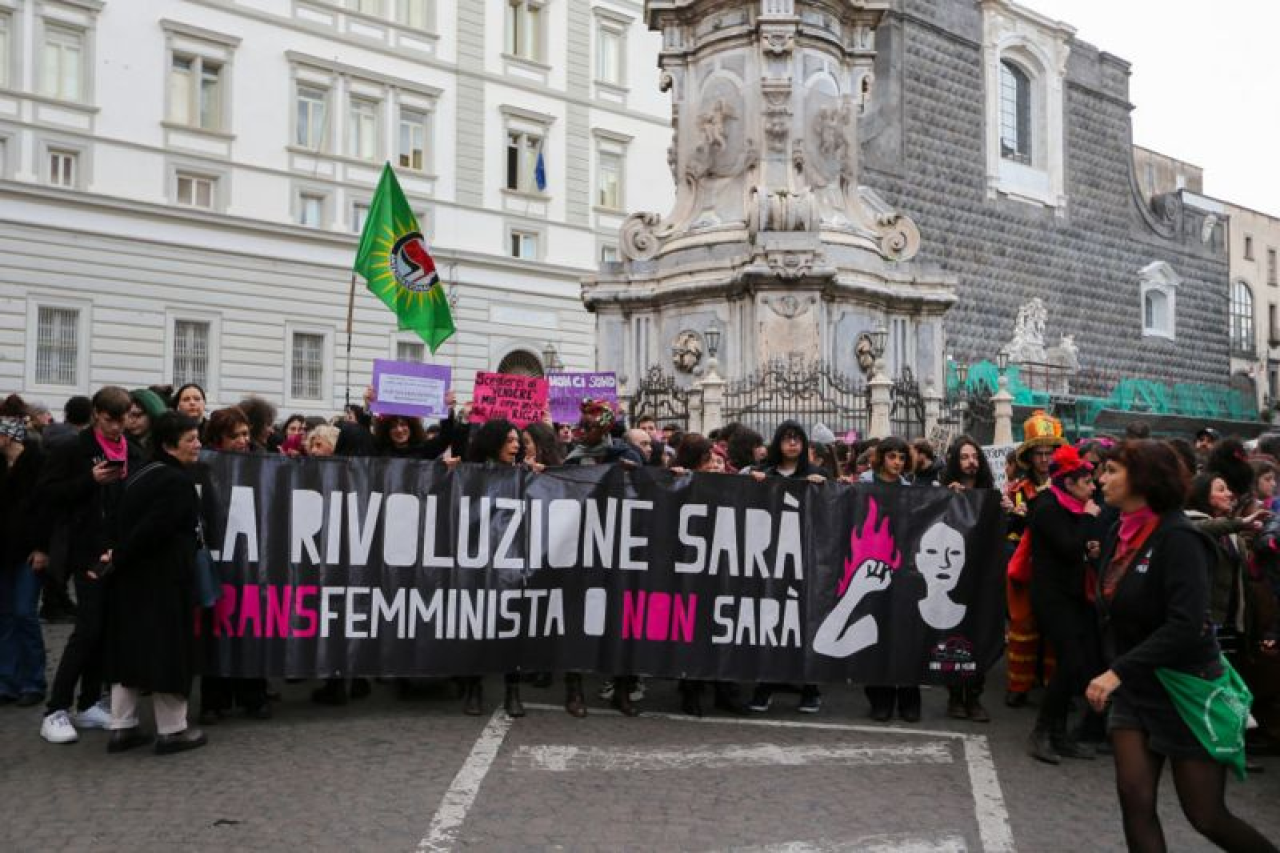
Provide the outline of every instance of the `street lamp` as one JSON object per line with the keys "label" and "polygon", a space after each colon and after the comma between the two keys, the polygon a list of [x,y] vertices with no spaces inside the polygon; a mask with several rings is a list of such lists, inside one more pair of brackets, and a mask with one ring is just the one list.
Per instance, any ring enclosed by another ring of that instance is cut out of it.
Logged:
{"label": "street lamp", "polygon": [[1008,368],[1010,359],[1007,348],[1001,348],[997,354],[997,365],[1000,376],[1003,376]]}
{"label": "street lamp", "polygon": [[544,368],[548,371],[560,370],[564,366],[559,357],[555,344],[548,342],[542,352]]}
{"label": "street lamp", "polygon": [[870,333],[874,357],[878,360],[883,357],[887,343],[888,331],[883,324]]}
{"label": "street lamp", "polygon": [[717,357],[721,335],[719,328],[713,324],[705,330],[704,334],[706,339],[708,354],[713,360]]}

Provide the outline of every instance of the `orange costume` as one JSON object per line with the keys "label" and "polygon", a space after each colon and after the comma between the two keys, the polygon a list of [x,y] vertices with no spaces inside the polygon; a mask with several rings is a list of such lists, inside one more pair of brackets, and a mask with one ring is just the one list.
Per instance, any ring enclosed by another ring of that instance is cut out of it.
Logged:
{"label": "orange costume", "polygon": [[[1008,689],[1007,704],[1014,706],[1024,704],[1027,695],[1040,677],[1046,683],[1051,676],[1054,665],[1053,651],[1045,645],[1041,662],[1042,642],[1032,612],[1029,583],[1016,581],[1009,577],[1007,581],[1008,628],[1006,649]],[[1032,464],[1026,457],[1036,447],[1058,447],[1065,444],[1061,422],[1042,411],[1036,411],[1024,424],[1024,441],[1017,451],[1018,464],[1028,474],[1007,487],[1006,494],[1015,507],[1025,507],[1042,491],[1048,487],[1049,481],[1037,484],[1032,475]],[[1009,540],[1015,545],[1022,538],[1026,515],[1011,516]]]}

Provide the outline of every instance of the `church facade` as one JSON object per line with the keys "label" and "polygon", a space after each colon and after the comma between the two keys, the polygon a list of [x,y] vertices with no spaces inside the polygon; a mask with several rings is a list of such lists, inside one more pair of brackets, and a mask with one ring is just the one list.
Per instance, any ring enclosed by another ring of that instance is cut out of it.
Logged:
{"label": "church facade", "polygon": [[1015,323],[1035,299],[1043,301],[1046,346],[1064,345],[1080,363],[1076,392],[1104,397],[1125,380],[1225,390],[1230,378],[1229,283],[1226,218],[1182,203],[1181,190],[1143,199],[1134,167],[1128,63],[1075,38],[1073,28],[1006,1],[895,0],[876,33],[875,93],[862,118],[863,180],[916,222],[921,232],[920,258],[954,276],[958,300],[946,317],[946,347],[957,362],[990,361],[1014,339]]}

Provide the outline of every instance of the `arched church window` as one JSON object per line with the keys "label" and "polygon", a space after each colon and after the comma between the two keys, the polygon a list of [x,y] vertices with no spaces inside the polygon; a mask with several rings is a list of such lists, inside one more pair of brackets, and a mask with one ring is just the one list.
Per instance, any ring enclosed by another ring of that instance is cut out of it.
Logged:
{"label": "arched church window", "polygon": [[1235,281],[1232,286],[1230,304],[1231,348],[1237,352],[1250,353],[1254,351],[1254,300],[1251,288],[1245,281]]}
{"label": "arched church window", "polygon": [[1032,163],[1032,83],[1030,75],[1016,64],[1008,60],[1002,60],[1000,70],[1000,133],[1001,157],[1028,165]]}
{"label": "arched church window", "polygon": [[532,353],[522,350],[515,350],[504,357],[499,364],[497,372],[499,373],[526,376],[539,377],[544,376],[544,369],[540,360]]}

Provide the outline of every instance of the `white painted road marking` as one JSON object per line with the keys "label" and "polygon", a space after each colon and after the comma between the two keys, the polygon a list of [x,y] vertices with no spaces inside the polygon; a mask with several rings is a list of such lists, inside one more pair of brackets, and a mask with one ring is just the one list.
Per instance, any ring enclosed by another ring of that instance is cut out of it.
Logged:
{"label": "white painted road marking", "polygon": [[[1016,850],[995,766],[985,737],[955,732],[796,721],[708,717],[696,718],[683,715],[645,712],[641,717],[700,724],[867,733],[882,737],[895,735],[922,736],[945,740],[958,740],[962,743],[975,803],[975,814],[982,846],[985,853],[1012,853]],[[468,757],[447,790],[425,836],[418,845],[419,853],[451,850],[485,779],[513,722],[498,708],[478,737]],[[808,851],[854,849],[879,853],[958,853],[965,850],[963,840],[948,836],[939,839],[875,836],[862,839],[851,849],[846,842],[800,842],[768,848],[783,853],[804,853]],[[529,703],[526,709],[561,712],[561,706]],[[936,743],[924,745],[924,749],[942,746]],[[593,714],[612,712],[593,709]]]}
{"label": "white painted road marking", "polygon": [[953,762],[951,750],[944,741],[917,745],[853,746],[785,746],[763,743],[696,749],[654,749],[602,748],[561,745],[521,746],[510,761],[514,769],[559,772],[588,770],[609,771],[651,771],[740,767],[862,765],[943,764]]}
{"label": "white painted road marking", "polygon": [[967,846],[963,837],[953,835],[931,836],[887,834],[878,834],[852,839],[821,839],[810,841],[798,841],[755,847],[736,847],[731,849],[736,853],[966,853]]}
{"label": "white painted road marking", "polygon": [[477,739],[468,757],[454,778],[433,818],[427,833],[416,848],[420,853],[451,850],[456,841],[458,831],[464,822],[513,722],[500,707],[495,712]]}
{"label": "white painted road marking", "polygon": [[983,849],[987,853],[1012,853],[1015,848],[1001,787],[987,741],[984,737],[970,736],[964,740],[965,754],[975,806],[975,813]]}

